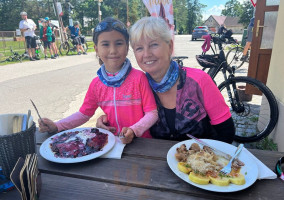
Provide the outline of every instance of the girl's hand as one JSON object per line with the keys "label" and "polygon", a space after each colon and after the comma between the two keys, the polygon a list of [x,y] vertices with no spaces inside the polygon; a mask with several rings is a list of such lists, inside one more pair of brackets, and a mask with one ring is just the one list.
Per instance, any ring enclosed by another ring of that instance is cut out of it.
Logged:
{"label": "girl's hand", "polygon": [[124,144],[128,144],[131,143],[135,136],[135,135],[134,131],[130,128],[126,127],[123,127],[121,133],[122,135],[123,133],[125,137],[124,138],[120,138],[121,140]]}
{"label": "girl's hand", "polygon": [[103,115],[101,116],[97,119],[96,126],[98,128],[106,129],[107,130],[113,133],[117,132],[116,131],[116,128],[114,127],[109,126],[109,124],[108,120],[107,115]]}
{"label": "girl's hand", "polygon": [[39,125],[39,131],[42,132],[55,133],[59,132],[58,131],[56,124],[51,120],[47,118],[42,118],[42,120],[39,119],[38,121]]}

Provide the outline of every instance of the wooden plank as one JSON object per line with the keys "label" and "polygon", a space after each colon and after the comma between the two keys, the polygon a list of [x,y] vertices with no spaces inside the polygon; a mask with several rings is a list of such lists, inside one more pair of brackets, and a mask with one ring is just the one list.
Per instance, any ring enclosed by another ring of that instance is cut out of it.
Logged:
{"label": "wooden plank", "polygon": [[166,161],[161,160],[149,159],[140,157],[136,158],[131,156],[124,156],[121,160],[111,159],[96,159],[82,163],[64,164],[53,163],[45,160],[39,156],[39,168],[44,173],[59,175],[65,177],[71,177],[100,182],[146,189],[166,191],[181,194],[185,194],[190,196],[215,199],[216,198],[238,199],[242,198],[251,199],[269,199],[273,197],[273,199],[280,199],[284,195],[284,191],[281,189],[283,184],[280,179],[272,180],[264,180],[258,181],[252,186],[246,190],[229,194],[209,192],[195,187],[185,182],[176,176],[170,169]]}
{"label": "wooden plank", "polygon": [[[48,186],[42,192],[41,199],[51,199],[49,200],[57,199],[64,200],[75,199],[73,200],[82,199],[86,200],[89,199],[91,200],[96,199],[110,200],[117,199],[129,200],[138,199],[154,199],[152,200],[161,199],[170,200],[175,199],[173,198],[182,200],[188,196],[182,194],[177,196],[177,194],[169,192],[138,188],[128,186],[106,183],[80,179],[43,174],[44,186]],[[62,191],[58,190],[58,185],[63,188],[68,189],[64,191],[63,195]],[[190,199],[199,199],[201,198],[194,197]]]}
{"label": "wooden plank", "polygon": [[[78,199],[91,200],[95,199],[98,200],[112,200],[116,199],[127,200],[142,200],[146,199],[153,200],[161,199],[170,200],[174,199],[181,200],[188,199],[188,196],[184,194],[180,194],[178,195],[175,193],[164,191],[145,189],[128,186],[120,185],[113,184],[81,179],[65,177],[54,175],[46,174],[42,173],[42,188],[41,193],[40,200],[52,200],[56,199],[65,200],[80,200]],[[21,198],[17,194],[15,190],[10,192],[3,195],[5,196],[0,195],[0,199],[11,200],[16,200]],[[197,197],[192,197],[189,199],[197,200],[202,199]]]}

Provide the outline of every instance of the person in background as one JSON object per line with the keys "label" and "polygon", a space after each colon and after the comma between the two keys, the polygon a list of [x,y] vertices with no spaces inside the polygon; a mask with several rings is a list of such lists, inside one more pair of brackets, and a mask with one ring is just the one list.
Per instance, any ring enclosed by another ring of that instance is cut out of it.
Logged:
{"label": "person in background", "polygon": [[65,31],[68,29],[70,30],[71,36],[71,40],[72,38],[74,42],[75,42],[77,50],[78,55],[81,55],[80,49],[85,55],[87,54],[83,48],[81,44],[81,40],[80,36],[81,34],[79,26],[79,22],[75,21],[73,26],[71,26],[67,27]]}
{"label": "person in background", "polygon": [[223,35],[227,30],[226,25],[224,24],[222,24],[221,27],[220,26],[217,33],[221,35]]}
{"label": "person in background", "polygon": [[56,31],[58,27],[51,23],[50,24],[50,20],[49,17],[45,17],[45,19],[47,23],[48,26],[51,27],[52,32],[52,36],[51,47],[54,53],[54,57],[57,58],[55,57],[59,57],[57,45],[56,47],[56,40],[55,31]]}
{"label": "person in background", "polygon": [[51,28],[47,25],[47,21],[45,20],[43,20],[42,23],[43,26],[40,29],[40,38],[43,42],[44,46],[44,49],[45,59],[47,59],[47,49],[48,47],[51,57],[51,59],[55,59],[53,50],[52,50],[51,46],[52,36],[52,32]]}
{"label": "person in background", "polygon": [[246,61],[247,63],[248,59],[248,53],[247,55],[248,50],[251,46],[252,39],[253,33],[254,22],[254,18],[253,16],[250,20],[250,22],[247,29],[247,39],[246,44],[243,51],[243,55],[240,60],[242,61]]}
{"label": "person in background", "polygon": [[27,14],[27,13],[23,11],[23,12],[20,13],[22,19],[19,24],[19,29],[20,29],[22,33],[24,33],[26,45],[27,47],[29,56],[31,61],[39,60],[40,59],[36,57],[35,52],[36,45],[35,34],[34,30],[35,31],[37,27],[33,20],[32,19],[28,19]]}

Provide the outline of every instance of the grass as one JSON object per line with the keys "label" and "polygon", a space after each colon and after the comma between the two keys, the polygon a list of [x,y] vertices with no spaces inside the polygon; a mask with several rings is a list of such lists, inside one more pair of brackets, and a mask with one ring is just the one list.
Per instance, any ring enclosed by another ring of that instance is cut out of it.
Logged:
{"label": "grass", "polygon": [[259,118],[256,116],[251,116],[253,117],[249,118],[252,122],[257,122]]}
{"label": "grass", "polygon": [[[10,51],[11,47],[13,51],[19,53],[20,55],[24,53],[25,51],[25,43],[22,41],[0,41],[0,60],[5,59],[12,55]],[[93,43],[92,41],[87,41],[88,47],[89,47],[87,52],[94,52]],[[0,63],[0,66],[5,65],[14,64],[12,63],[17,63],[20,61],[10,61],[8,62]],[[68,56],[69,55],[74,55],[77,53],[75,52],[69,52]],[[60,43],[59,41],[56,41],[58,49],[59,49]],[[42,54],[39,58],[44,59],[44,57]],[[23,62],[29,61],[29,59],[24,59]],[[48,53],[47,56],[50,57],[49,51],[47,50]],[[67,55],[62,55],[65,56]]]}
{"label": "grass", "polygon": [[259,149],[263,150],[278,151],[278,147],[276,143],[274,143],[272,139],[267,137],[266,137],[261,140],[257,142],[255,142],[250,144],[251,148]]}

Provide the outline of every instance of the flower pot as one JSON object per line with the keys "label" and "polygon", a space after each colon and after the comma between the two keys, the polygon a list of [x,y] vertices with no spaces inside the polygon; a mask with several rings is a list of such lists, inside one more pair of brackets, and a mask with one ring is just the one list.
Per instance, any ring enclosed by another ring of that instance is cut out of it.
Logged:
{"label": "flower pot", "polygon": [[240,100],[243,101],[251,101],[252,99],[252,94],[247,94],[246,91],[246,86],[238,86],[237,89],[239,96]]}

